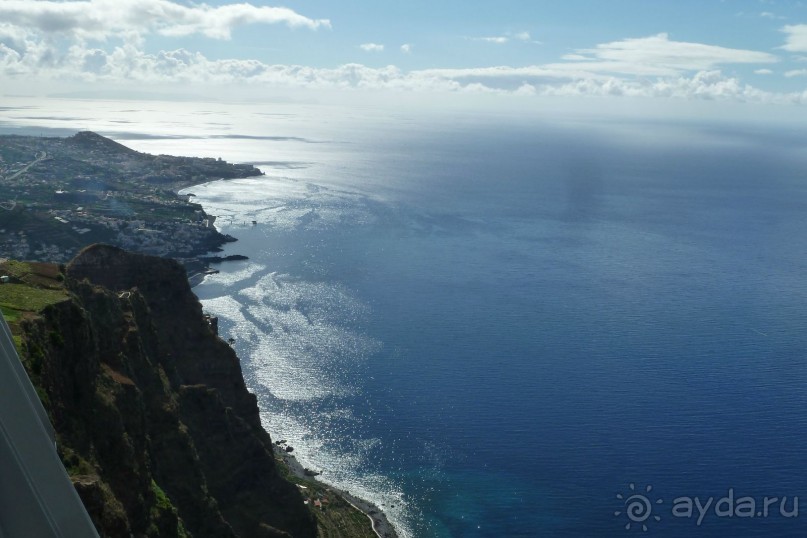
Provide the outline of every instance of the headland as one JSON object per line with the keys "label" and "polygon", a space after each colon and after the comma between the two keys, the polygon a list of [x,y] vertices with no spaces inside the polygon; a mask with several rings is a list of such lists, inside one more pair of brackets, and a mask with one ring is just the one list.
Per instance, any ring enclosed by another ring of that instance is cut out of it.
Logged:
{"label": "headland", "polygon": [[[151,155],[137,152],[94,133],[82,132],[68,138],[0,136],[0,260],[4,274],[16,281],[2,289],[11,293],[10,301],[0,300],[23,358],[46,406],[61,398],[62,385],[86,384],[108,405],[110,397],[141,408],[145,405],[143,381],[158,388],[158,397],[190,409],[237,405],[242,421],[257,429],[248,444],[266,446],[286,484],[295,483],[299,496],[284,492],[283,499],[307,500],[318,528],[330,536],[396,537],[395,530],[378,507],[319,481],[278,445],[274,445],[260,426],[253,395],[247,393],[238,367],[232,374],[238,394],[229,404],[210,390],[218,390],[215,381],[196,370],[192,363],[161,365],[160,384],[151,373],[133,372],[143,365],[166,360],[142,356],[143,348],[136,353],[140,366],[124,361],[133,341],[114,343],[106,335],[102,346],[122,347],[119,359],[108,365],[102,357],[90,362],[96,366],[93,379],[65,379],[60,356],[66,332],[70,331],[71,345],[90,350],[100,345],[98,331],[78,328],[64,317],[66,310],[90,312],[84,300],[122,314],[121,328],[140,315],[143,334],[150,334],[152,323],[144,318],[154,308],[134,276],[147,268],[123,272],[136,280],[120,284],[120,268],[106,270],[114,281],[105,282],[104,270],[93,269],[90,288],[80,286],[75,261],[99,258],[141,260],[108,247],[82,252],[90,244],[101,243],[180,262],[191,285],[212,271],[208,265],[245,257],[236,254],[229,257],[209,256],[235,238],[219,233],[202,207],[177,193],[184,188],[210,181],[262,175],[261,171],[251,166],[230,164],[221,160]],[[153,473],[145,459],[139,477],[144,489],[139,498],[152,508],[117,495],[116,477],[101,477],[99,454],[82,452],[88,439],[82,439],[81,413],[63,416],[64,409],[56,407],[52,419],[65,421],[76,433],[64,433],[62,455],[75,484],[99,523],[114,529],[152,524],[186,532],[186,527],[200,526],[204,503],[219,502],[203,495],[189,497],[166,467]],[[235,354],[214,332],[211,346],[230,351],[222,364],[232,364]],[[204,453],[216,454],[219,448],[202,442],[212,431],[199,436],[197,459]],[[132,431],[108,441],[128,446],[139,441]],[[310,529],[303,516],[283,523],[290,529]],[[238,524],[260,526],[260,510]],[[229,521],[224,511],[212,516],[223,530]],[[167,348],[162,352],[177,361],[183,353]],[[175,269],[170,269],[172,288],[184,289],[175,282]],[[197,300],[190,323],[196,328]],[[152,520],[141,518],[143,510],[151,510]],[[43,365],[47,365],[49,378],[42,380]],[[211,478],[226,491],[226,481]],[[271,483],[277,471],[266,469]],[[198,416],[193,411],[186,417],[189,422]],[[160,336],[147,337],[155,342],[165,340]],[[184,521],[180,503],[191,522]],[[69,400],[65,405],[70,408],[80,404]],[[166,499],[168,489],[176,506]],[[181,413],[170,419],[182,422]],[[177,371],[189,368],[179,379]],[[177,292],[165,289],[166,297]],[[49,337],[38,334],[47,328]],[[109,324],[99,318],[96,325]]]}
{"label": "headland", "polygon": [[207,253],[221,251],[222,245],[236,239],[218,232],[214,226],[215,216],[207,215],[201,206],[191,201],[191,196],[177,194],[184,188],[210,181],[262,175],[262,171],[250,165],[231,164],[220,159],[152,155],[135,151],[93,132],[86,131],[67,138],[0,135],[0,258],[63,263],[71,259],[85,246],[96,243],[110,244],[132,251],[176,259],[184,265],[192,277],[208,270]]}

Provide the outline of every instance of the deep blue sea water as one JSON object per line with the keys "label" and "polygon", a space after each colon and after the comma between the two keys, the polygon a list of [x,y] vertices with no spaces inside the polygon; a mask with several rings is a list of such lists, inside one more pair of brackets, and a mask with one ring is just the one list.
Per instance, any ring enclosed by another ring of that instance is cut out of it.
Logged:
{"label": "deep blue sea water", "polygon": [[[782,498],[807,494],[807,386],[807,280],[807,190],[803,146],[778,148],[759,133],[743,135],[689,127],[692,135],[658,141],[515,121],[511,124],[487,122],[377,130],[375,139],[348,150],[342,166],[289,177],[285,170],[269,169],[267,177],[193,188],[204,205],[220,216],[221,229],[240,238],[227,252],[250,254],[251,261],[229,266],[196,290],[210,310],[222,315],[222,331],[235,337],[248,374],[268,417],[283,417],[273,428],[303,446],[303,457],[330,477],[382,502],[411,536],[623,536],[646,525],[658,536],[793,536],[805,533],[804,519],[782,517],[779,512],[752,519],[707,515],[701,520],[671,515],[675,498],[749,496],[762,506],[764,496]],[[647,498],[664,500],[653,509],[662,520],[630,521],[617,494],[629,497],[631,484]]]}
{"label": "deep blue sea water", "polygon": [[[315,107],[267,107],[264,120],[213,110],[206,129],[193,124],[205,116],[190,114],[176,124],[118,136],[122,142],[147,151],[218,156],[257,163],[265,177],[211,183],[191,189],[222,231],[239,239],[224,252],[249,255],[249,261],[229,263],[195,289],[207,310],[220,316],[221,336],[234,338],[248,384],[258,397],[264,421],[273,437],[287,439],[306,466],[324,470],[323,478],[382,505],[403,535],[415,537],[590,536],[804,536],[807,525],[807,132],[740,123],[543,121],[540,116],[439,116],[369,113],[358,118]],[[653,504],[648,518],[627,510],[630,497]],[[687,498],[710,506],[698,525],[698,509],[684,518]],[[785,514],[793,513],[795,496],[805,498],[798,517],[782,516],[781,499],[786,496]],[[182,136],[202,129],[201,139]],[[764,497],[775,498],[763,514]]]}

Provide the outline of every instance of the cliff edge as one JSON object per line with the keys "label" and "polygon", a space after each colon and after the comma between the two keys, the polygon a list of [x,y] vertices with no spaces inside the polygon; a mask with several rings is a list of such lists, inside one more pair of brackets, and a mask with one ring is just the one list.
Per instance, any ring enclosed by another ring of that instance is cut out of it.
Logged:
{"label": "cliff edge", "polygon": [[60,457],[101,536],[316,537],[316,522],[296,487],[281,477],[274,459],[271,439],[261,426],[255,397],[247,391],[235,352],[213,332],[188,284],[184,268],[172,260],[132,253],[105,245],[92,245],[60,271],[56,266],[19,264],[6,287],[36,281],[39,290],[48,290],[48,304],[36,312],[14,312],[13,332],[24,363],[55,428]]}

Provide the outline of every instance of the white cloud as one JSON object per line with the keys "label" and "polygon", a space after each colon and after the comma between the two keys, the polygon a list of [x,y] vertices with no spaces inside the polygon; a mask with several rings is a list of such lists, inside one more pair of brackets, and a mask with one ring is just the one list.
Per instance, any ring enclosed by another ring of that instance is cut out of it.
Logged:
{"label": "white cloud", "polygon": [[229,39],[235,27],[248,24],[282,24],[293,28],[302,27],[313,29],[331,26],[327,19],[310,19],[290,9],[281,7],[256,6],[246,3],[230,4],[214,7],[204,4],[193,4],[187,6],[168,0],[71,0],[59,2],[51,0],[3,0],[0,4],[0,19],[7,25],[13,25],[46,35],[56,34],[85,39],[105,40],[110,37],[131,34],[141,35],[156,32],[164,35],[179,36],[198,34],[217,39]]}
{"label": "white cloud", "polygon": [[13,49],[8,47],[4,44],[0,42],[0,71],[12,76],[19,73],[19,67],[21,64],[21,57],[19,53]]}
{"label": "white cloud", "polygon": [[2,43],[6,46],[19,52],[25,51],[26,43],[29,37],[29,32],[23,28],[5,23],[0,23],[0,43]]}
{"label": "white cloud", "polygon": [[525,31],[523,32],[516,33],[512,35],[513,39],[527,43],[538,44],[542,44],[542,41],[534,40],[529,32]]}
{"label": "white cloud", "polygon": [[364,43],[359,46],[362,50],[370,52],[382,52],[385,48],[383,44],[369,43]]}
{"label": "white cloud", "polygon": [[[591,71],[650,76],[670,76],[688,71],[710,70],[724,64],[771,63],[779,61],[777,57],[768,53],[748,50],[734,49],[698,43],[671,41],[666,33],[662,33],[657,35],[643,38],[628,39],[598,45],[592,49],[578,49],[573,59],[578,61],[573,68],[581,68],[581,63],[585,60],[584,69]],[[569,68],[557,63],[553,68]]]}
{"label": "white cloud", "polygon": [[484,37],[472,38],[476,41],[480,41],[497,44],[504,44],[509,42],[509,38],[504,36],[493,36],[489,37]]}
{"label": "white cloud", "polygon": [[412,45],[407,43],[400,46],[400,51],[406,54],[412,53],[411,52],[413,47],[412,46]]}
{"label": "white cloud", "polygon": [[[496,81],[513,80],[546,82],[559,79],[570,79],[575,78],[576,74],[560,69],[554,69],[543,66],[513,67],[505,66],[457,69],[428,69],[415,72],[423,76],[461,81]],[[599,75],[582,73],[578,76],[589,78],[597,77]]]}
{"label": "white cloud", "polygon": [[498,36],[475,37],[470,39],[474,41],[479,41],[502,45],[502,44],[506,44],[512,41],[519,41],[539,44],[542,42],[532,40],[531,34],[526,31],[515,33],[507,33],[506,35]]}
{"label": "white cloud", "polygon": [[759,102],[804,102],[807,95],[783,95],[764,92],[714,70],[697,72],[692,75],[649,79],[631,79],[610,75],[581,71],[557,70],[542,66],[514,68],[505,66],[473,69],[437,69],[404,71],[394,66],[373,68],[358,64],[347,64],[330,69],[293,65],[273,65],[254,60],[211,60],[201,54],[181,49],[148,54],[130,44],[115,47],[111,52],[76,45],[60,56],[43,48],[23,56],[0,44],[0,75],[9,76],[36,74],[40,79],[85,81],[95,83],[128,81],[140,84],[176,83],[193,84],[230,84],[295,88],[328,89],[363,89],[417,92],[451,92],[549,96],[620,96],[649,98],[714,99]]}
{"label": "white cloud", "polygon": [[[128,41],[116,46],[89,42],[76,36],[72,40],[48,39],[22,31],[18,27],[0,23],[0,81],[36,81],[38,87],[49,88],[65,81],[102,86],[106,83],[143,85],[158,84],[206,85],[229,84],[257,88],[367,89],[415,92],[458,92],[518,95],[610,95],[691,99],[718,99],[761,102],[801,102],[807,100],[807,94],[777,94],[761,91],[711,67],[719,64],[775,62],[778,58],[766,53],[671,41],[664,35],[619,41],[576,51],[557,63],[519,67],[499,66],[465,69],[430,69],[406,71],[394,66],[373,68],[358,64],[346,64],[331,68],[318,68],[296,65],[269,64],[253,59],[210,59],[201,53],[182,49],[147,54],[142,43]],[[360,47],[370,52],[385,50],[381,44],[366,43]],[[400,47],[401,52],[412,51],[411,44]]]}
{"label": "white cloud", "polygon": [[628,80],[612,77],[580,79],[561,84],[539,86],[535,89],[539,95],[570,96],[616,96],[646,98],[661,98],[740,101],[745,102],[772,102],[797,100],[801,97],[781,96],[763,91],[741,83],[738,79],[724,76],[718,71],[701,71],[690,77],[683,76],[658,79],[654,81]]}
{"label": "white cloud", "polygon": [[784,75],[785,77],[790,78],[805,76],[807,76],[807,69],[799,69],[797,70],[790,70],[785,72]]}
{"label": "white cloud", "polygon": [[774,20],[782,20],[786,18],[787,17],[777,15],[771,12],[766,11],[760,13],[759,16],[763,18],[766,18]]}
{"label": "white cloud", "polygon": [[533,96],[537,95],[536,87],[527,83],[525,83],[520,86],[514,91],[514,95],[525,96]]}
{"label": "white cloud", "polygon": [[786,34],[786,44],[779,48],[787,51],[794,52],[807,52],[807,24],[799,24],[797,25],[787,25],[782,28],[781,31]]}
{"label": "white cloud", "polygon": [[773,71],[769,69],[758,69],[754,71],[755,74],[760,75],[769,75],[773,74]]}

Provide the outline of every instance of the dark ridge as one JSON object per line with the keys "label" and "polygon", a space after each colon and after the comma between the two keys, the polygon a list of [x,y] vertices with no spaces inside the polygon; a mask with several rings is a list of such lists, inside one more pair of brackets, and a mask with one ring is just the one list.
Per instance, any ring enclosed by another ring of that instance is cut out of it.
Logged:
{"label": "dark ridge", "polygon": [[101,151],[108,153],[114,153],[137,154],[138,152],[91,131],[82,131],[67,139],[68,143],[90,150]]}

